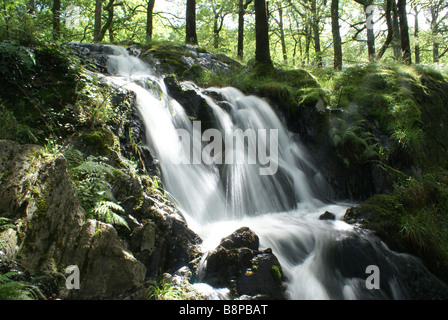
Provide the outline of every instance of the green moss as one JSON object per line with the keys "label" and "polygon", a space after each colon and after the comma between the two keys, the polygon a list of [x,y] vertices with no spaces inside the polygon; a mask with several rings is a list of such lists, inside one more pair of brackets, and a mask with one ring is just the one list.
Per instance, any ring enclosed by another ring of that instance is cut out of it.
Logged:
{"label": "green moss", "polygon": [[273,265],[271,268],[271,273],[273,277],[276,281],[280,281],[283,277],[282,272],[280,266],[276,265]]}
{"label": "green moss", "polygon": [[112,147],[114,143],[113,138],[109,133],[103,130],[101,131],[93,131],[87,134],[82,135],[82,139],[89,144],[95,148],[98,153],[103,155],[107,154],[108,150]]}
{"label": "green moss", "polygon": [[403,179],[402,173],[391,195],[375,195],[358,207],[349,209],[344,218],[346,222],[360,222],[364,228],[370,229],[392,249],[401,252],[406,252],[420,257],[429,269],[443,280],[448,282],[448,217],[446,213],[448,209],[448,172],[440,171],[434,174],[428,174],[418,178],[410,177]]}

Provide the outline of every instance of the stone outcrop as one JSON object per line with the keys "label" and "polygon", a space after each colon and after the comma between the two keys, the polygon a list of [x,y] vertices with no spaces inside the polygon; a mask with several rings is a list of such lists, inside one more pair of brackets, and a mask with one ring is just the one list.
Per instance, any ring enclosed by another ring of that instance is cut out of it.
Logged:
{"label": "stone outcrop", "polygon": [[246,227],[237,230],[232,234],[227,237],[223,238],[220,244],[216,249],[209,253],[206,259],[206,266],[202,278],[203,281],[215,287],[230,287],[234,296],[249,296],[255,299],[285,299],[283,283],[285,279],[279,262],[270,249],[259,250],[259,238],[253,231]]}
{"label": "stone outcrop", "polygon": [[[45,152],[43,148],[32,145],[21,145],[15,142],[1,140],[0,147],[0,216],[6,218],[11,222],[8,228],[0,230],[1,252],[0,259],[15,260],[30,273],[42,276],[44,294],[67,299],[100,299],[125,298],[127,294],[142,290],[149,276],[156,276],[165,271],[176,270],[192,261],[199,252],[197,246],[201,241],[176,214],[175,210],[154,210],[154,200],[147,199],[138,214],[146,215],[147,219],[132,226],[133,233],[129,236],[119,233],[112,225],[86,218],[67,169],[67,163],[63,155],[52,155]],[[76,290],[65,289],[65,268],[76,265],[80,272],[80,288]]]}

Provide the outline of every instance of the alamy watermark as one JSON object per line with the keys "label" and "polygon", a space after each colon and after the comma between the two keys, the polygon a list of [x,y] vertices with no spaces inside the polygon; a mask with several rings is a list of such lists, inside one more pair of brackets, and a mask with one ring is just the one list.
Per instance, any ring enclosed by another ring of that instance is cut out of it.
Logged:
{"label": "alamy watermark", "polygon": [[68,6],[65,12],[65,24],[68,29],[75,29],[80,27],[82,18],[83,18],[81,14],[81,9],[79,6],[73,5],[69,5],[71,6]]}
{"label": "alamy watermark", "polygon": [[65,273],[69,274],[66,279],[66,283],[65,284],[67,289],[71,290],[74,289],[80,289],[80,271],[78,266],[76,265],[71,265],[66,268]]}
{"label": "alamy watermark", "polygon": [[366,286],[366,288],[370,290],[375,289],[377,290],[380,289],[380,270],[378,266],[374,265],[369,265],[366,269],[366,274],[369,274],[365,282]]}
{"label": "alamy watermark", "polygon": [[[177,165],[182,164],[204,164],[208,165],[215,164],[238,164],[259,165],[259,175],[274,175],[278,169],[278,156],[279,152],[278,135],[278,129],[248,129],[244,131],[240,129],[226,130],[223,135],[218,129],[211,128],[206,130],[201,134],[201,121],[193,121],[193,132],[191,133],[185,129],[176,129],[177,134],[181,141],[177,148],[172,148],[171,158],[171,162]],[[203,147],[203,142],[209,143]]]}

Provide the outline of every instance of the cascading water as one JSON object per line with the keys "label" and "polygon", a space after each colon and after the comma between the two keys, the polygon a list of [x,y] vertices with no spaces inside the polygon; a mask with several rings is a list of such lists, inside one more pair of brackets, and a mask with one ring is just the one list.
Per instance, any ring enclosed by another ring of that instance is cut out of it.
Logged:
{"label": "cascading water", "polygon": [[[206,100],[214,115],[215,128],[219,130],[223,140],[233,139],[232,134],[238,129],[267,134],[256,136],[247,136],[246,144],[234,144],[230,150],[223,148],[222,153],[211,156],[223,161],[197,161],[194,155],[201,155],[205,145],[201,139],[199,143],[193,139],[202,135],[199,125],[190,119],[182,106],[169,95],[162,79],[153,75],[150,68],[137,58],[130,56],[124,48],[111,47],[114,54],[109,57],[108,68],[113,77],[105,78],[116,86],[122,86],[136,93],[138,108],[146,128],[148,144],[154,155],[160,162],[163,184],[183,213],[190,227],[204,239],[203,250],[213,250],[222,238],[243,226],[251,228],[260,238],[260,247],[270,247],[279,260],[287,279],[287,298],[292,299],[330,299],[403,298],[407,296],[400,282],[398,269],[390,262],[397,259],[414,259],[390,251],[377,239],[341,221],[348,204],[325,204],[322,200],[328,189],[319,172],[308,158],[306,150],[291,138],[290,134],[266,101],[255,96],[246,96],[234,88],[211,88],[203,90],[188,82],[182,84],[185,88],[194,90]],[[264,161],[270,156],[270,165],[275,164],[275,173],[268,175],[260,174],[260,170],[269,166],[268,162],[252,164],[239,159],[255,138],[265,147]],[[365,283],[367,265],[377,265],[381,271],[381,290],[367,290]],[[337,215],[335,221],[322,221],[317,218],[327,210]],[[179,130],[186,133],[191,143],[187,143],[179,138]],[[277,140],[269,141],[269,133],[277,134]],[[234,161],[224,161],[234,156]],[[219,96],[219,101],[211,97]]]}

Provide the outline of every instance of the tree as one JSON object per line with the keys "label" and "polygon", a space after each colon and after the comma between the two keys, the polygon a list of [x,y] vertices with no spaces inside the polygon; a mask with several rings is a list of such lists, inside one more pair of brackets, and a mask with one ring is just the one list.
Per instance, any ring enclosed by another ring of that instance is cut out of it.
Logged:
{"label": "tree", "polygon": [[151,40],[152,39],[153,29],[153,12],[155,4],[155,0],[148,0],[147,4],[146,23],[146,38],[147,40]]}
{"label": "tree", "polygon": [[101,34],[102,18],[102,0],[96,0],[95,3],[94,25],[94,42],[99,42],[100,32]]}
{"label": "tree", "polygon": [[393,4],[391,3],[395,1],[396,0],[386,0],[386,6],[385,15],[387,26],[387,36],[385,41],[383,45],[379,51],[376,58],[378,60],[380,60],[386,51],[389,46],[392,42],[394,38],[394,31],[392,13]]}
{"label": "tree", "polygon": [[414,19],[415,17],[414,24],[414,32],[415,42],[414,51],[415,59],[415,63],[418,64],[420,63],[420,52],[419,33],[420,32],[419,25],[419,16],[420,10],[416,4],[414,2],[412,6],[412,7],[414,11]]}
{"label": "tree", "polygon": [[270,56],[269,33],[268,19],[266,5],[266,0],[254,0],[255,12],[255,20],[256,42],[256,46],[255,59],[256,63],[268,65],[272,65],[272,61]]}
{"label": "tree", "polygon": [[406,0],[398,0],[398,5],[397,3],[400,24],[401,38],[401,42],[402,56],[403,62],[409,65],[412,63],[411,56],[410,42],[409,35],[409,30],[407,17]]}
{"label": "tree", "polygon": [[342,42],[340,33],[339,16],[339,0],[332,0],[331,5],[331,10],[332,32],[333,37],[334,57],[334,68],[337,70],[342,70],[343,61]]}
{"label": "tree", "polygon": [[375,46],[375,44],[374,23],[372,19],[373,15],[373,10],[371,6],[373,2],[373,0],[353,0],[356,2],[362,5],[363,5],[364,10],[366,18],[367,38],[368,53],[369,61],[374,61],[376,57]]}
{"label": "tree", "polygon": [[246,13],[246,11],[248,7],[253,1],[254,0],[239,0],[238,11],[238,34],[237,53],[237,57],[241,60],[243,60],[244,54],[244,29],[245,19],[244,17]]}
{"label": "tree", "polygon": [[187,0],[186,5],[186,43],[189,44],[197,45],[198,43],[198,39],[196,29],[196,0]]}

